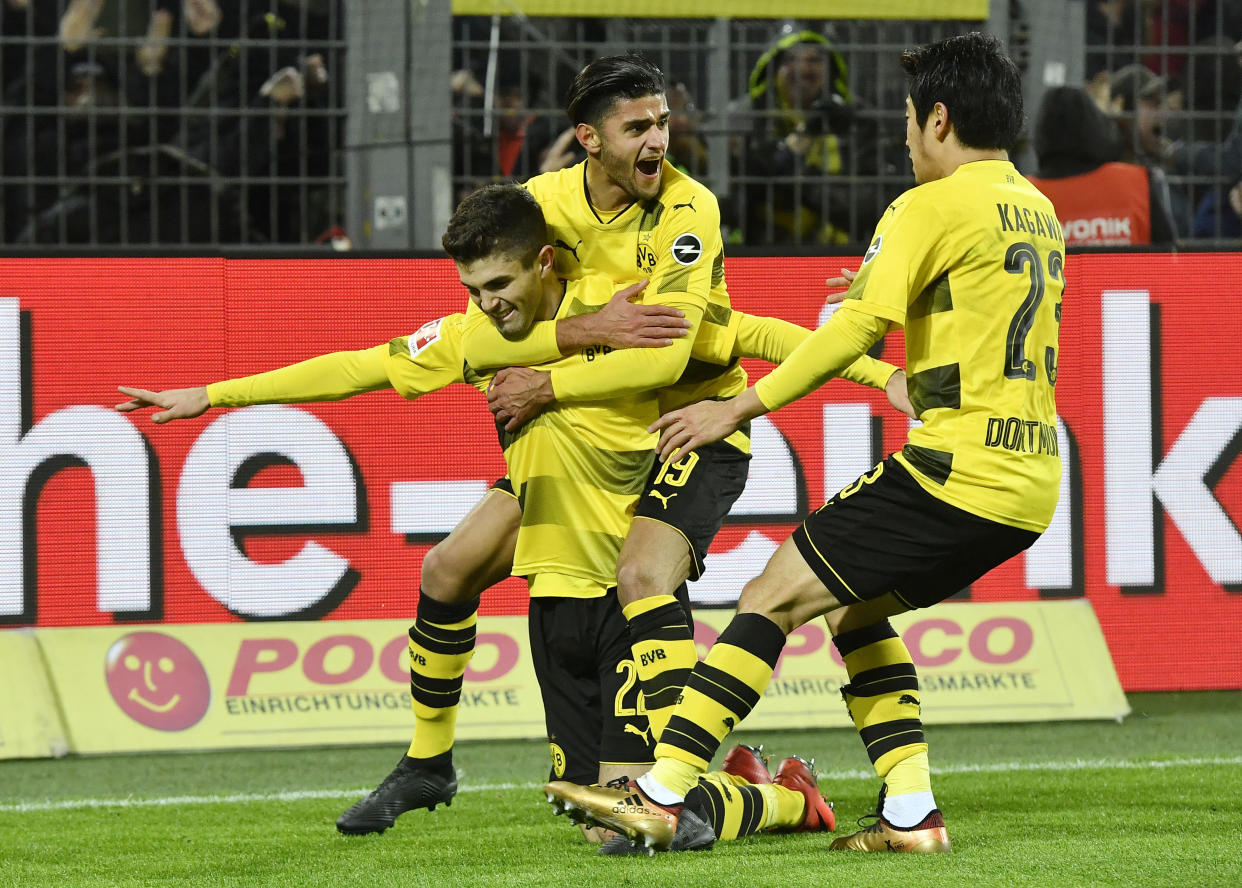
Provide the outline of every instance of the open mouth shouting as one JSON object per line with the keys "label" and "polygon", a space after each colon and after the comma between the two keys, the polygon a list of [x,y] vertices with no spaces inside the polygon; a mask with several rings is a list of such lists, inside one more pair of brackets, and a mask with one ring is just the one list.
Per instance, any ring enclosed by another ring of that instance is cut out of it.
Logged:
{"label": "open mouth shouting", "polygon": [[660,156],[639,160],[636,164],[636,169],[640,179],[650,182],[654,182],[659,179],[663,157]]}

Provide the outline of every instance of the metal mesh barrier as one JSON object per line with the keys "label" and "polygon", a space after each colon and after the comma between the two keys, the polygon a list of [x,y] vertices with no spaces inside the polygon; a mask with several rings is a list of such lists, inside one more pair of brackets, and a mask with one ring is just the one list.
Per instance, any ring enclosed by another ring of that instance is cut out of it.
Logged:
{"label": "metal mesh barrier", "polygon": [[147,245],[306,244],[327,236],[340,217],[345,190],[341,149],[345,109],[341,93],[343,19],[336,1],[264,2],[257,0],[3,0],[0,57],[3,73],[3,216],[0,241],[7,245]]}
{"label": "metal mesh barrier", "polygon": [[[673,124],[669,157],[718,193],[730,245],[781,250],[863,245],[887,202],[912,183],[904,144],[904,83],[896,58],[904,47],[981,26],[978,22],[905,20],[641,19],[526,15],[507,5],[502,16],[453,15],[450,34],[423,34],[413,7],[362,0],[0,0],[2,88],[3,196],[0,241],[4,246],[312,246],[331,242],[361,246],[433,246],[439,235],[393,235],[410,220],[440,225],[459,196],[482,182],[527,176],[583,157],[567,128],[561,102],[574,73],[596,56],[636,48],[655,60],[669,76]],[[1015,0],[990,4],[995,20],[982,26],[1001,32],[1034,89],[1027,115],[1034,122],[1041,89],[1061,83],[1086,86],[1119,126],[1121,157],[1164,170],[1177,238],[1237,239],[1242,233],[1242,54],[1242,4],[1231,0]],[[392,123],[350,144],[349,125],[371,103],[390,111],[375,84],[407,84],[408,99],[391,98]],[[1074,28],[1074,59],[1038,35],[1051,6]],[[441,77],[429,77],[419,40],[451,40],[451,61]],[[452,146],[447,176],[416,156],[420,145]],[[377,145],[396,159],[380,172],[359,159]],[[1017,154],[1022,172],[1037,173],[1038,161],[1029,140]],[[347,102],[348,77],[369,82]],[[374,63],[357,59],[377,42],[385,38]],[[384,225],[388,241],[370,239]]]}
{"label": "metal mesh barrier", "polygon": [[669,159],[711,186],[720,199],[729,243],[751,246],[838,245],[865,241],[888,200],[912,184],[904,144],[903,107],[906,83],[896,61],[903,48],[975,27],[958,22],[851,21],[792,23],[767,20],[639,20],[484,18],[457,17],[454,24],[454,173],[458,195],[482,182],[510,176],[520,179],[585,157],[573,139],[560,101],[573,77],[592,57],[633,48],[642,51],[667,73],[672,112]]}
{"label": "metal mesh barrier", "polygon": [[1177,236],[1183,240],[1216,239],[1237,242],[1242,236],[1242,18],[1242,3],[1228,0],[1115,0],[1086,4],[1086,86],[1117,121],[1123,143],[1122,158],[1166,173],[1170,203]]}

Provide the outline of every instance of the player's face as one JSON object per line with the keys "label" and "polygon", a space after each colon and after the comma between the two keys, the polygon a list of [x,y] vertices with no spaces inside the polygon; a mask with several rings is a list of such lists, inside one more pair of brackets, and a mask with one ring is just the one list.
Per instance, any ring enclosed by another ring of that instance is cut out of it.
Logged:
{"label": "player's face", "polygon": [[663,161],[668,143],[668,125],[670,113],[664,94],[619,101],[601,125],[599,160],[609,180],[634,200],[646,200],[654,197],[660,192]]}
{"label": "player's face", "polygon": [[541,316],[545,307],[545,279],[551,272],[553,252],[549,246],[544,248],[533,263],[526,264],[518,257],[494,255],[467,264],[457,263],[459,276],[471,299],[488,317],[506,339],[520,339]]}
{"label": "player's face", "polygon": [[936,142],[934,129],[934,114],[929,114],[923,127],[919,127],[915,110],[911,100],[907,96],[905,113],[907,130],[906,143],[912,163],[916,184],[923,184],[940,177],[935,171],[935,165],[927,150],[931,144]]}

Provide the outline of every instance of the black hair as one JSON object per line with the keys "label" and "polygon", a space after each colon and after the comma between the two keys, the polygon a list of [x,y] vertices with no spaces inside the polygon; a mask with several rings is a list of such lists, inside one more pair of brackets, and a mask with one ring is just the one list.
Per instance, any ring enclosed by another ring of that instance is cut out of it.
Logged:
{"label": "black hair", "polygon": [[544,215],[537,201],[527,190],[516,184],[492,184],[483,187],[466,196],[457,207],[442,238],[442,247],[456,263],[467,264],[498,255],[520,259],[524,266],[532,264],[543,247],[549,243]]}
{"label": "black hair", "polygon": [[631,52],[621,55],[602,57],[593,61],[581,70],[572,83],[566,97],[566,110],[571,124],[587,123],[598,128],[618,101],[665,94],[666,82],[663,72],[653,63],[639,54]]}
{"label": "black hair", "polygon": [[1016,143],[1023,127],[1023,95],[1019,71],[995,37],[974,32],[952,37],[903,52],[901,65],[909,80],[909,93],[919,127],[923,127],[934,105],[939,102],[946,106],[958,140],[968,148],[1010,150]]}
{"label": "black hair", "polygon": [[1085,169],[1121,159],[1121,143],[1116,125],[1096,104],[1092,97],[1080,87],[1059,86],[1045,92],[1035,118],[1033,145],[1042,175],[1055,167],[1076,163]]}

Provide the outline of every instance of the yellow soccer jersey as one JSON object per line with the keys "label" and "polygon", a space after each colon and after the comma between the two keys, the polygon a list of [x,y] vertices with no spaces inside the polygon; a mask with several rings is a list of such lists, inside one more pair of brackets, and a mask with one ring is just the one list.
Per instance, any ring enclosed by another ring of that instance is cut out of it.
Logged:
{"label": "yellow soccer jersey", "polygon": [[587,274],[601,274],[618,283],[648,278],[647,301],[664,302],[669,294],[686,294],[702,306],[702,320],[692,332],[692,354],[678,383],[665,389],[659,397],[663,412],[709,397],[727,397],[746,389],[746,375],[731,354],[736,331],[730,328],[732,313],[724,277],[724,259],[718,202],[709,190],[665,161],[660,195],[651,201],[638,202],[617,213],[601,216],[592,206],[587,195],[586,163],[533,177],[525,185],[542,207],[556,251],[556,267],[559,275],[572,280]]}
{"label": "yellow soccer jersey", "polygon": [[462,354],[462,330],[466,315],[456,314],[426,323],[415,334],[367,349],[325,354],[285,367],[249,376],[210,384],[206,387],[210,404],[215,407],[234,407],[273,403],[298,403],[339,400],[356,394],[393,387],[405,398],[413,399],[457,382],[469,381],[483,391],[487,380],[473,373],[468,380]]}
{"label": "yellow soccer jersey", "polygon": [[1046,529],[1057,503],[1061,465],[1057,442],[1055,394],[1065,246],[1053,206],[1007,160],[964,163],[951,176],[910,189],[891,204],[880,222],[845,304],[905,328],[908,392],[923,425],[914,428],[898,458],[929,493],[957,507],[1001,523],[1037,531]]}
{"label": "yellow soccer jersey", "polygon": [[401,396],[411,400],[455,382],[465,382],[484,393],[492,376],[475,372],[465,364],[462,347],[465,314],[453,314],[424,324],[411,336],[395,338],[385,346],[384,364],[387,381]]}
{"label": "yellow soccer jersey", "polygon": [[[532,595],[602,596],[615,582],[616,562],[652,462],[656,437],[646,430],[659,414],[654,393],[644,393],[579,404],[556,404],[514,434],[500,434],[506,465],[523,510],[513,573],[529,578]],[[244,406],[263,403],[293,403],[341,399],[354,394],[391,387],[408,400],[463,381],[484,392],[493,375],[476,372],[463,362],[463,313],[425,323],[417,332],[368,349],[324,355],[284,368],[207,386],[212,406]],[[592,311],[613,295],[609,280],[595,277],[568,283],[557,318]],[[546,370],[591,364],[599,355],[598,349],[587,349],[539,367]]]}
{"label": "yellow soccer jersey", "polygon": [[[653,460],[656,437],[646,429],[659,416],[656,395],[648,391],[605,400],[554,404],[515,433],[501,436],[510,477],[523,509],[514,562],[513,575],[530,577],[531,595],[600,596],[615,583],[617,560]],[[614,295],[611,281],[598,275],[569,282],[556,318],[568,317],[596,309]],[[543,370],[577,366],[600,367],[598,349],[586,349],[537,368]]]}

